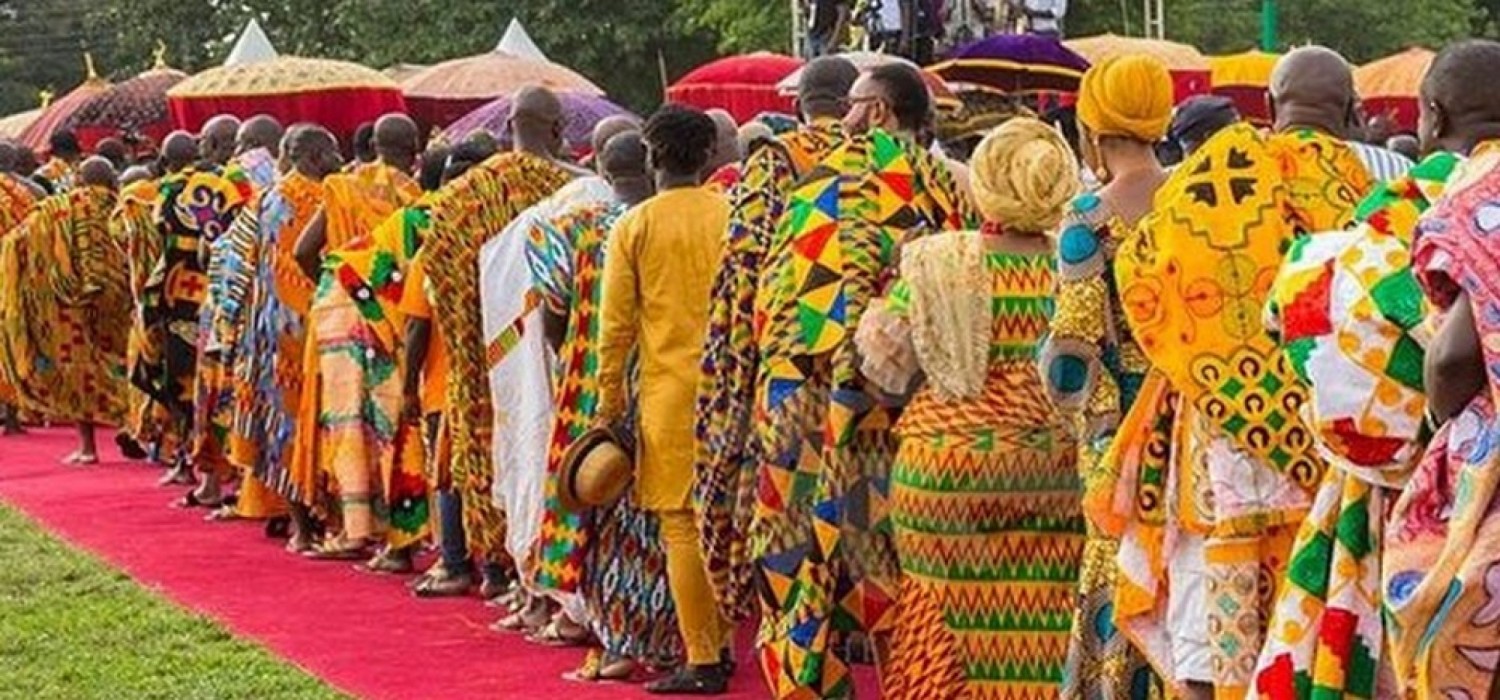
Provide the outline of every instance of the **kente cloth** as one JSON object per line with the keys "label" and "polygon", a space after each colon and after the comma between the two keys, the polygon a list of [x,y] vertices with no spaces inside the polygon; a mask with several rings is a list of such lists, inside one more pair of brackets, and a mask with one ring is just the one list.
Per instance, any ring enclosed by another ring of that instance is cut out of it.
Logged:
{"label": "kente cloth", "polygon": [[543,526],[549,445],[554,423],[552,374],[539,287],[542,278],[534,274],[526,253],[537,227],[572,209],[594,205],[613,198],[612,188],[600,177],[586,177],[575,180],[514,218],[500,233],[483,244],[479,253],[479,282],[487,377],[495,421],[491,447],[494,472],[491,496],[506,517],[506,549],[529,583],[535,578],[533,551]]}
{"label": "kente cloth", "polygon": [[749,531],[750,553],[765,580],[759,659],[775,698],[837,697],[850,691],[848,667],[838,652],[852,632],[888,633],[899,571],[892,542],[887,504],[889,470],[896,446],[890,429],[897,411],[874,401],[864,388],[852,336],[865,307],[885,290],[898,244],[904,236],[964,228],[971,219],[971,204],[961,198],[946,168],[923,150],[880,131],[847,138],[806,175],[796,187],[769,249],[756,297],[761,365],[757,371],[756,412],[759,429],[757,503]]}
{"label": "kente cloth", "polygon": [[152,217],[162,237],[162,251],[141,291],[141,313],[148,345],[130,380],[168,409],[186,439],[193,406],[201,305],[207,293],[208,282],[205,272],[206,247],[226,232],[251,195],[248,180],[230,181],[213,170],[190,168],[163,177]]}
{"label": "kente cloth", "polygon": [[248,321],[247,311],[255,258],[259,254],[256,211],[258,204],[258,194],[253,196],[235,219],[228,231],[209,244],[209,261],[205,271],[208,287],[200,312],[200,323],[190,453],[194,464],[201,470],[217,474],[220,479],[229,479],[232,471],[228,451],[234,401],[233,367],[238,339]]}
{"label": "kente cloth", "polygon": [[741,181],[729,191],[731,215],[723,249],[724,257],[714,284],[695,415],[696,456],[693,502],[702,538],[704,560],[722,613],[729,619],[742,620],[754,614],[753,569],[746,538],[755,507],[756,469],[761,460],[754,434],[755,384],[759,358],[755,337],[755,294],[767,249],[786,210],[794,184],[843,140],[843,128],[837,120],[823,120],[774,140],[758,141],[741,167]]}
{"label": "kente cloth", "polygon": [[248,181],[254,193],[259,194],[274,186],[278,176],[276,159],[267,148],[259,147],[237,154],[225,167],[225,176],[233,180],[243,179]]}
{"label": "kente cloth", "polygon": [[598,397],[597,369],[598,363],[599,311],[602,298],[602,274],[607,237],[615,220],[627,209],[623,204],[611,202],[578,209],[533,228],[526,252],[545,310],[568,321],[552,377],[555,412],[548,447],[541,528],[532,556],[535,564],[534,581],[538,589],[565,592],[578,592],[594,534],[590,515],[562,507],[559,498],[561,461],[568,448],[592,424]]}
{"label": "kente cloth", "polygon": [[329,175],[323,182],[324,192],[324,211],[327,237],[324,250],[331,251],[341,249],[368,235],[397,211],[415,201],[421,194],[420,187],[411,176],[383,163],[376,162],[358,165],[352,172]]}
{"label": "kente cloth", "polygon": [[293,257],[294,244],[323,201],[321,183],[293,170],[258,198],[257,206],[248,213],[255,218],[256,243],[245,324],[237,340],[233,364],[234,398],[230,451],[231,461],[289,502],[310,504],[321,493],[314,474],[294,473],[293,460],[298,445],[316,433],[315,421],[301,421],[307,315],[315,288]]}
{"label": "kente cloth", "polygon": [[[4,239],[27,215],[34,205],[36,199],[32,192],[13,177],[0,176],[0,247],[5,246]],[[0,301],[0,404],[9,404],[17,400],[16,389],[5,379],[11,372],[5,367],[10,363],[9,353],[4,336],[6,326],[4,301]],[[0,300],[18,294],[19,277],[11,271],[0,275]]]}
{"label": "kente cloth", "polygon": [[1500,210],[1500,152],[1489,142],[1480,147],[1451,179],[1448,191],[1421,219],[1413,250],[1413,268],[1430,303],[1445,311],[1466,298],[1472,308],[1487,384],[1467,407],[1439,430],[1388,519],[1382,570],[1389,653],[1401,695],[1417,698],[1485,697],[1493,682],[1500,639],[1495,581],[1500,580],[1500,500],[1496,494],[1500,475],[1496,447],[1500,434],[1500,417],[1496,411],[1500,372],[1500,263],[1496,212]]}
{"label": "kente cloth", "polygon": [[63,194],[74,186],[76,177],[76,172],[73,165],[58,157],[52,157],[33,173],[33,178],[40,181],[49,194]]}
{"label": "kente cloth", "polygon": [[1372,178],[1363,160],[1348,143],[1313,129],[1299,129],[1268,136],[1265,144],[1279,162],[1290,222],[1299,233],[1308,233],[1341,230],[1352,224],[1359,204],[1379,183]]}
{"label": "kente cloth", "polygon": [[1131,227],[1095,193],[1084,193],[1071,202],[1060,225],[1056,246],[1057,284],[1054,313],[1038,351],[1038,363],[1047,397],[1065,419],[1078,446],[1077,464],[1083,489],[1089,536],[1081,564],[1078,602],[1060,696],[1068,698],[1142,699],[1159,690],[1159,682],[1142,656],[1114,626],[1113,605],[1120,524],[1112,519],[1106,505],[1114,498],[1114,466],[1102,460],[1122,416],[1130,409],[1151,366],[1130,333],[1114,281],[1113,264],[1118,246]]}
{"label": "kente cloth", "polygon": [[321,384],[314,393],[319,473],[334,483],[343,515],[344,536],[351,538],[369,538],[384,533],[390,546],[401,547],[422,538],[427,533],[427,492],[420,432],[415,432],[401,421],[405,318],[399,307],[410,262],[430,224],[426,208],[417,206],[400,209],[371,231],[327,255],[308,319],[314,344],[306,350],[317,355],[318,375],[303,380]]}
{"label": "kente cloth", "polygon": [[488,349],[483,341],[479,279],[479,248],[521,213],[564,185],[570,174],[551,161],[525,153],[515,152],[497,155],[448,185],[431,209],[432,229],[424,246],[429,282],[433,288],[434,318],[448,345],[450,368],[447,406],[442,414],[450,440],[450,475],[463,500],[466,535],[471,552],[486,557],[500,553],[503,543],[504,522],[491,497],[494,475],[491,454],[494,415],[487,391]]}
{"label": "kente cloth", "polygon": [[633,490],[628,489],[615,504],[594,514],[597,524],[596,539],[585,553],[585,579],[580,586],[592,620],[592,628],[606,654],[659,667],[673,667],[685,656],[666,573],[666,561],[660,538],[658,515],[636,505]]}
{"label": "kente cloth", "polygon": [[[1116,474],[1115,498],[1106,521],[1124,522],[1115,599],[1116,622],[1167,682],[1205,681],[1227,698],[1248,692],[1272,603],[1254,581],[1280,578],[1296,527],[1311,505],[1311,495],[1322,478],[1323,462],[1302,412],[1308,391],[1262,322],[1262,312],[1282,255],[1297,235],[1325,222],[1334,228],[1354,216],[1336,156],[1344,151],[1315,147],[1323,140],[1283,134],[1274,144],[1244,124],[1220,132],[1171,174],[1156,196],[1156,209],[1125,237],[1116,253],[1115,276],[1130,331],[1165,383],[1136,401],[1104,460]],[[1184,535],[1203,538],[1211,639],[1205,641],[1213,670],[1206,679],[1200,670],[1174,667],[1173,645],[1186,641],[1168,626],[1167,568],[1179,559]]]}
{"label": "kente cloth", "polygon": [[1255,692],[1268,700],[1306,699],[1328,694],[1352,698],[1391,697],[1395,682],[1386,654],[1381,608],[1380,555],[1385,532],[1384,517],[1405,485],[1428,437],[1424,425],[1423,366],[1430,314],[1411,268],[1409,250],[1419,216],[1436,200],[1460,159],[1444,152],[1428,158],[1406,176],[1382,185],[1360,206],[1357,226],[1347,230],[1315,233],[1294,243],[1274,284],[1268,311],[1268,325],[1280,332],[1285,351],[1312,395],[1308,411],[1319,449],[1330,466],[1294,543],[1286,580],[1282,581],[1256,672]]}
{"label": "kente cloth", "polygon": [[7,337],[15,359],[13,383],[21,406],[58,420],[119,425],[127,410],[124,368],[130,312],[127,272],[119,263],[125,252],[108,230],[108,221],[117,193],[106,187],[82,186],[39,201],[28,216],[7,236],[24,251],[24,264],[16,269],[19,303],[5,304],[19,314],[8,318]]}
{"label": "kente cloth", "polygon": [[[159,194],[160,179],[146,179],[127,185],[121,190],[109,223],[111,234],[122,245],[126,257],[129,286],[132,302],[126,361],[126,377],[136,377],[138,367],[155,363],[160,359],[144,357],[142,353],[161,346],[159,335],[156,340],[147,340],[148,330],[142,317],[142,291],[162,250],[163,238],[154,221],[153,210]],[[132,383],[129,389],[129,406],[124,429],[138,441],[144,443],[155,442],[163,427],[161,406],[152,400],[149,394]]]}
{"label": "kente cloth", "polygon": [[[890,295],[888,308],[913,320],[913,331],[950,339],[968,334],[966,314],[983,320],[984,376],[975,394],[956,393],[929,383],[919,391],[896,424],[901,444],[891,474],[891,508],[903,579],[884,695],[889,698],[1055,698],[1067,655],[1086,534],[1078,497],[1076,447],[1046,396],[1034,364],[1035,350],[1053,310],[1054,256],[989,251],[985,233],[956,233],[909,243],[902,255],[902,277]],[[928,354],[918,358],[928,378],[951,371],[952,355]],[[944,309],[966,309],[969,301],[983,302],[978,314],[946,313]],[[957,322],[956,334],[933,327]]]}

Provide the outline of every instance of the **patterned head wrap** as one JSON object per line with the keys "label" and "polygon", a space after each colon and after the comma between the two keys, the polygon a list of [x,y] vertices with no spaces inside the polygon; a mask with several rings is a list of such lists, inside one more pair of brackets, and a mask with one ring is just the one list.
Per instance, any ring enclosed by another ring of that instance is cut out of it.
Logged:
{"label": "patterned head wrap", "polygon": [[1156,58],[1140,55],[1128,55],[1108,59],[1093,66],[1085,73],[1077,100],[1077,115],[1080,122],[1097,136],[1124,136],[1155,143],[1164,137],[1171,120],[1173,103],[1173,83],[1167,68]]}
{"label": "patterned head wrap", "polygon": [[986,219],[1017,231],[1043,232],[1052,230],[1061,219],[1065,206],[1078,191],[1077,162],[1067,144],[1053,128],[1034,118],[1022,117],[1010,120],[994,131],[979,144],[971,160],[971,185],[977,206]]}

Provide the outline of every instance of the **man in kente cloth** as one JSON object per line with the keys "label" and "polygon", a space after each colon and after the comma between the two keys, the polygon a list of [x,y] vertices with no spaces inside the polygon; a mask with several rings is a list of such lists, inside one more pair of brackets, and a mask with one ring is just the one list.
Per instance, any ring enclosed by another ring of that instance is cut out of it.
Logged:
{"label": "man in kente cloth", "polygon": [[[127,358],[127,376],[134,378],[160,362],[159,353],[162,347],[161,328],[147,326],[142,313],[145,302],[145,287],[163,251],[165,237],[155,218],[155,210],[164,178],[191,166],[197,155],[197,143],[193,136],[183,131],[173,131],[163,140],[160,167],[162,171],[132,182],[124,182],[110,224],[112,234],[122,242],[126,253],[129,287],[133,299]],[[136,381],[132,381],[130,410],[124,428],[138,445],[151,445],[155,460],[175,454],[178,440],[187,439],[170,429],[170,417],[167,408]]]}
{"label": "man in kente cloth", "polygon": [[[1326,48],[1306,47],[1284,56],[1272,77],[1277,132],[1267,138],[1247,125],[1231,125],[1211,138],[1173,173],[1156,195],[1156,209],[1121,243],[1114,270],[1127,320],[1153,370],[1103,462],[1119,468],[1116,502],[1147,504],[1121,516],[1125,522],[1115,606],[1121,630],[1178,692],[1190,697],[1242,697],[1251,685],[1257,654],[1264,644],[1271,607],[1256,582],[1283,575],[1293,539],[1326,467],[1303,407],[1309,397],[1307,387],[1262,322],[1262,312],[1284,252],[1301,236],[1342,229],[1354,221],[1358,202],[1373,186],[1363,163],[1341,138],[1355,104],[1347,62]],[[1170,486],[1180,506],[1167,509],[1168,498],[1152,497]],[[1172,448],[1166,459],[1154,446],[1164,442]]]}
{"label": "man in kente cloth", "polygon": [[227,165],[236,153],[237,139],[242,122],[236,116],[221,114],[210,118],[202,127],[199,137],[199,167],[208,169],[215,168],[223,169]]}
{"label": "man in kente cloth", "polygon": [[852,333],[868,304],[882,294],[904,237],[964,228],[973,222],[972,207],[946,166],[919,145],[918,134],[929,125],[931,100],[918,72],[908,66],[891,64],[863,74],[850,89],[844,139],[796,185],[768,251],[757,295],[757,316],[762,316],[756,411],[761,429],[758,501],[750,532],[764,604],[759,656],[774,698],[840,697],[851,691],[847,654],[851,639],[868,635],[879,657],[890,633],[899,576],[886,503],[890,468],[898,441],[890,430],[899,411],[872,398],[858,367]]}
{"label": "man in kente cloth", "polygon": [[[7,141],[0,141],[0,250],[4,249],[4,242],[9,233],[15,229],[32,209],[40,193],[40,189],[14,174],[17,157],[15,145]],[[23,433],[15,388],[6,380],[9,373],[10,361],[3,334],[7,323],[5,306],[0,302],[0,411],[4,411],[0,418],[0,435],[15,435]],[[20,282],[12,275],[0,275],[0,300],[17,293],[13,291]]]}
{"label": "man in kente cloth", "polygon": [[208,247],[226,232],[252,193],[248,180],[228,181],[217,167],[200,162],[164,176],[152,217],[163,239],[162,250],[142,291],[142,316],[148,345],[130,379],[166,408],[177,447],[169,458],[171,466],[162,483],[191,484],[193,477],[186,443],[194,433],[192,427],[201,305],[207,293],[208,281],[205,271]]}
{"label": "man in kente cloth", "polygon": [[84,155],[75,132],[69,129],[58,129],[49,138],[48,160],[32,174],[32,178],[49,194],[62,193],[73,186],[76,176],[75,170]]}
{"label": "man in kente cloth", "polygon": [[746,541],[755,507],[757,469],[761,461],[754,435],[755,388],[759,359],[756,342],[755,297],[766,253],[787,206],[794,185],[844,140],[841,120],[847,112],[846,96],[860,72],[845,58],[830,56],[814,59],[803,68],[797,101],[803,123],[797,130],[775,138],[752,143],[742,169],[741,181],[729,191],[731,215],[714,288],[697,401],[694,499],[709,576],[723,614],[730,619],[744,620],[756,611],[752,583],[753,559]]}
{"label": "man in kente cloth", "polygon": [[741,176],[740,165],[743,155],[738,138],[738,127],[733,116],[723,109],[712,109],[705,112],[715,122],[715,143],[704,172],[705,183],[722,194],[738,183]]}
{"label": "man in kente cloth", "polygon": [[[377,119],[374,129],[375,162],[359,165],[351,173],[330,175],[324,182],[325,200],[321,216],[315,216],[298,245],[299,262],[306,267],[323,246],[330,251],[321,266],[321,279],[310,311],[303,416],[316,431],[313,441],[298,444],[312,449],[293,457],[305,461],[337,495],[343,528],[337,546],[344,552],[362,553],[383,542],[385,546],[366,566],[373,571],[391,573],[410,572],[412,548],[426,535],[426,491],[422,473],[420,431],[413,428],[399,436],[401,336],[405,322],[397,317],[406,267],[416,248],[416,229],[406,227],[405,216],[392,216],[416,201],[421,189],[408,173],[415,163],[418,129],[406,115],[390,114]],[[405,474],[396,493],[387,490],[387,475]],[[404,437],[411,452],[397,452],[397,437]],[[412,464],[395,464],[404,455]]]}
{"label": "man in kente cloth", "polygon": [[492,498],[495,467],[490,456],[494,419],[486,378],[487,359],[503,350],[503,342],[487,348],[483,340],[478,267],[479,248],[499,233],[521,212],[558,190],[576,174],[555,158],[562,143],[562,110],[557,96],[544,88],[524,88],[515,95],[511,117],[514,150],[491,158],[445,188],[444,195],[431,209],[432,230],[424,246],[425,272],[432,287],[433,319],[448,348],[449,376],[442,432],[446,439],[452,484],[462,500],[465,530],[470,550],[477,557],[492,561],[503,554],[504,522]]}
{"label": "man in kente cloth", "polygon": [[254,256],[258,252],[254,208],[257,198],[275,183],[283,128],[274,118],[261,114],[241,124],[236,137],[235,155],[224,168],[224,177],[233,182],[249,181],[252,197],[227,233],[211,243],[206,271],[209,287],[200,315],[200,349],[195,395],[194,435],[191,449],[192,461],[202,477],[191,499],[201,506],[211,508],[222,505],[209,516],[212,520],[235,519],[239,513],[234,503],[224,505],[222,485],[239,475],[229,460],[229,438],[234,402],[233,364],[235,347],[246,322],[246,305],[252,281]]}
{"label": "man in kente cloth", "polygon": [[230,459],[235,467],[249,472],[243,479],[236,510],[242,517],[265,518],[289,507],[296,528],[288,549],[303,552],[313,545],[311,509],[327,507],[315,500],[322,492],[313,473],[293,473],[293,445],[316,432],[316,425],[300,420],[307,316],[315,289],[293,257],[293,244],[323,202],[323,179],[341,167],[336,139],[325,129],[310,125],[296,125],[286,137],[286,156],[293,168],[259,198],[251,212],[255,229],[252,271],[245,320],[234,350],[234,405],[230,436]]}
{"label": "man in kente cloth", "polygon": [[124,252],[108,231],[108,219],[116,198],[117,178],[108,160],[93,158],[82,163],[73,189],[44,199],[7,238],[7,244],[17,246],[24,262],[18,269],[6,269],[6,276],[17,280],[19,299],[6,305],[20,312],[20,318],[10,319],[8,343],[17,353],[15,388],[22,404],[55,419],[76,423],[80,447],[63,459],[65,464],[90,465],[99,462],[94,434],[97,423],[118,424],[126,409],[124,364],[130,306],[125,269],[118,264]]}

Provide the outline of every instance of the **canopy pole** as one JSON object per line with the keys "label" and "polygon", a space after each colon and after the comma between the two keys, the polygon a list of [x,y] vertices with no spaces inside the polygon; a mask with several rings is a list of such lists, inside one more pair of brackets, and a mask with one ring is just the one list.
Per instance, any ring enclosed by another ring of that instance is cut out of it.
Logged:
{"label": "canopy pole", "polygon": [[1266,52],[1273,52],[1277,50],[1278,9],[1276,0],[1262,0],[1261,19],[1261,49]]}

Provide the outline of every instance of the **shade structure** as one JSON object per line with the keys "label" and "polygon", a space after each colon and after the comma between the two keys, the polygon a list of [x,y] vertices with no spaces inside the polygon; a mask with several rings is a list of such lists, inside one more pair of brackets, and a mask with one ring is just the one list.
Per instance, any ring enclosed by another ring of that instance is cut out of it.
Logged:
{"label": "shade structure", "polygon": [[[942,78],[932,71],[922,69],[908,59],[895,55],[869,51],[855,51],[838,54],[840,58],[847,59],[863,72],[884,64],[899,63],[908,65],[919,71],[936,105],[942,110],[955,111],[963,106],[957,94]],[[800,67],[777,83],[777,89],[782,95],[795,97],[804,69]]]}
{"label": "shade structure", "polygon": [[[593,129],[598,122],[610,116],[631,114],[628,110],[603,97],[584,93],[564,92],[557,94],[563,106],[565,122],[564,137],[569,147],[578,155],[585,153],[591,145]],[[504,96],[492,101],[453,122],[443,133],[444,138],[450,142],[457,142],[477,130],[485,130],[495,134],[503,143],[510,139],[510,127],[508,119],[511,108],[511,97]]]}
{"label": "shade structure", "polygon": [[415,73],[402,81],[401,86],[411,114],[425,129],[439,128],[500,97],[510,95],[526,85],[539,85],[556,91],[603,95],[603,91],[588,79],[567,67],[547,60],[514,55],[497,49],[486,53],[442,62]]}
{"label": "shade structure", "polygon": [[159,143],[172,128],[172,124],[167,95],[169,89],[187,78],[187,74],[163,65],[111,86],[90,98],[63,123],[65,127],[74,129],[87,148],[104,137],[130,133],[143,135]]}
{"label": "shade structure", "polygon": [[399,83],[430,66],[423,64],[397,63],[382,69],[381,72],[395,81]]}
{"label": "shade structure", "polygon": [[947,59],[932,66],[932,71],[951,84],[967,84],[1007,93],[1052,91],[1075,92],[1089,64],[1084,57],[1066,47],[1054,37],[1031,34],[1003,34],[989,37],[958,48]]}
{"label": "shade structure", "polygon": [[1416,46],[1399,53],[1360,66],[1354,70],[1355,87],[1364,104],[1366,112],[1371,115],[1387,115],[1392,117],[1400,130],[1414,133],[1417,125],[1419,106],[1418,96],[1421,83],[1435,55],[1432,51]]}
{"label": "shade structure", "polygon": [[41,115],[43,110],[41,107],[6,116],[0,118],[0,138],[14,139]]}
{"label": "shade structure", "polygon": [[359,125],[376,119],[385,113],[405,111],[405,101],[397,84],[376,70],[349,62],[286,56],[271,59],[210,69],[180,82],[167,93],[174,126],[196,132],[212,117],[219,114],[231,114],[243,119],[259,114],[269,114],[284,123],[311,122],[321,124],[346,144]]}
{"label": "shade structure", "polygon": [[698,67],[686,74],[666,90],[666,100],[705,109],[720,108],[730,113],[738,123],[743,123],[763,112],[794,113],[793,99],[779,92],[777,85],[803,64],[799,59],[768,52],[758,52],[719,59]]}
{"label": "shade structure", "polygon": [[53,133],[62,128],[64,124],[75,112],[109,87],[108,83],[93,74],[82,84],[67,94],[55,100],[46,106],[38,117],[19,134],[17,140],[43,156],[50,152],[50,139]]}
{"label": "shade structure", "polygon": [[1189,45],[1170,41],[1120,36],[1107,33],[1100,35],[1071,40],[1064,43],[1093,64],[1121,55],[1142,54],[1153,56],[1165,64],[1172,76],[1174,84],[1174,99],[1179,102],[1189,97],[1209,92],[1211,85],[1211,69],[1208,59],[1195,48]]}
{"label": "shade structure", "polygon": [[1212,93],[1232,99],[1239,113],[1252,123],[1263,126],[1272,122],[1267,96],[1271,75],[1281,55],[1254,50],[1242,53],[1210,57]]}

